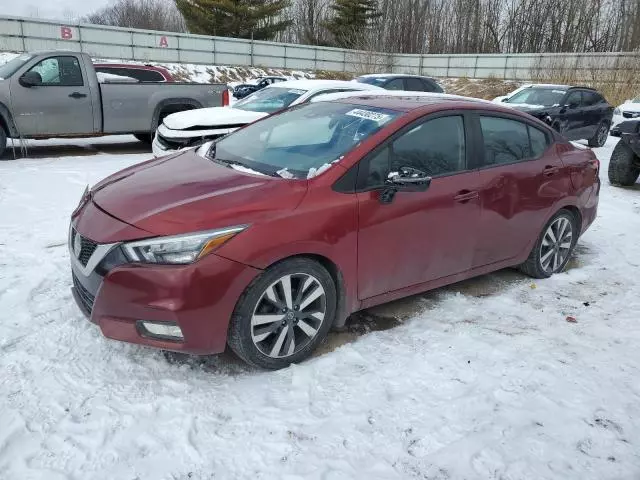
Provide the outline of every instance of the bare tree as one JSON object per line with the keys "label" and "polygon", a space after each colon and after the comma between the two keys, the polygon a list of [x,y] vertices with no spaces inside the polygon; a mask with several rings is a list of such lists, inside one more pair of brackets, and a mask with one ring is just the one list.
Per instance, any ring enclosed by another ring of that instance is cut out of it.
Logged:
{"label": "bare tree", "polygon": [[87,16],[83,20],[90,23],[123,27],[178,32],[186,32],[185,22],[172,0],[117,0],[113,3]]}

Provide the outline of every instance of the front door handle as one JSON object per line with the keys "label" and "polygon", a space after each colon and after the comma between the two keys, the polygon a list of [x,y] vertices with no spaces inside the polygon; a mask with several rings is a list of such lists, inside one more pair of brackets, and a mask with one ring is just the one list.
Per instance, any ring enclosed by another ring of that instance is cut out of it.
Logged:
{"label": "front door handle", "polygon": [[455,201],[461,203],[466,203],[470,201],[471,200],[479,198],[479,195],[478,191],[475,191],[463,190],[459,192],[458,193],[454,198]]}
{"label": "front door handle", "polygon": [[87,94],[85,94],[78,92],[74,92],[70,94],[69,95],[70,98],[78,99],[87,97]]}
{"label": "front door handle", "polygon": [[558,172],[559,168],[554,166],[546,165],[543,171],[543,175],[546,176],[550,176],[554,175]]}

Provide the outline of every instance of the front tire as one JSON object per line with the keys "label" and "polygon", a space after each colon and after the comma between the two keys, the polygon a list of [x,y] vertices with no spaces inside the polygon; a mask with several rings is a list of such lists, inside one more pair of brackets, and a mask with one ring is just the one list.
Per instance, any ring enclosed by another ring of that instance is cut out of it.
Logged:
{"label": "front tire", "polygon": [[316,261],[306,258],[293,258],[272,266],[250,284],[238,301],[229,327],[228,344],[235,353],[246,362],[260,368],[276,370],[305,360],[325,338],[335,319],[337,298],[335,282],[326,269]]}
{"label": "front tire", "polygon": [[151,145],[153,140],[153,138],[152,134],[148,133],[149,134],[143,134],[137,133],[139,134],[134,134],[134,137],[139,141],[147,145]]}
{"label": "front tire", "polygon": [[617,186],[633,186],[636,182],[640,173],[640,169],[638,166],[638,159],[632,149],[621,139],[617,144],[612,153],[608,169],[608,177],[611,184]]}
{"label": "front tire", "polygon": [[547,278],[554,274],[562,271],[570,259],[579,235],[578,224],[574,215],[566,209],[562,209],[546,224],[534,246],[526,262],[519,267],[521,271],[534,278]]}
{"label": "front tire", "polygon": [[605,122],[601,122],[596,131],[596,132],[592,138],[588,140],[588,146],[594,148],[598,147],[602,147],[605,145],[607,138],[609,134],[609,125]]}
{"label": "front tire", "polygon": [[7,135],[3,127],[0,124],[0,160],[8,160],[5,156],[8,139],[7,140]]}

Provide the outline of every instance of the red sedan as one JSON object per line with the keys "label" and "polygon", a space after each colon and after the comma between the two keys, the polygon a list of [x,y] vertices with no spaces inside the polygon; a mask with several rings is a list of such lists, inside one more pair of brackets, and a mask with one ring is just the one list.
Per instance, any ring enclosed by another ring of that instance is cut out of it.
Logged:
{"label": "red sedan", "polygon": [[135,165],[107,178],[85,194],[72,217],[69,240],[75,299],[82,310],[110,338],[169,350],[212,355],[230,346],[244,361],[274,370],[307,358],[334,326],[341,326],[352,312],[503,268],[518,267],[533,277],[544,278],[563,270],[579,237],[596,218],[599,190],[599,162],[590,150],[577,147],[531,116],[485,102],[438,97],[361,97],[307,104],[258,121],[222,139],[193,150]]}

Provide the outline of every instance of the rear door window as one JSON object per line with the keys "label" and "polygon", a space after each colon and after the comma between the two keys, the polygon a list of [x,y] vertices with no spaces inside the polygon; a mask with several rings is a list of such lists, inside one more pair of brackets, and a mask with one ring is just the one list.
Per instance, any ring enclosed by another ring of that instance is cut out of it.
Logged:
{"label": "rear door window", "polygon": [[385,89],[392,90],[403,90],[405,89],[404,84],[404,82],[402,78],[397,78],[388,82],[384,87]]}
{"label": "rear door window", "polygon": [[528,129],[526,124],[521,122],[509,119],[496,117],[480,116],[480,122],[484,145],[484,164],[488,166],[515,163],[530,158],[531,154]]}
{"label": "rear door window", "polygon": [[425,91],[423,82],[420,79],[411,77],[407,77],[405,80],[406,86],[406,90],[411,91]]}
{"label": "rear door window", "polygon": [[578,107],[582,106],[583,102],[582,95],[582,91],[581,91],[575,90],[577,91],[571,91],[567,97],[564,104],[574,107]]}

